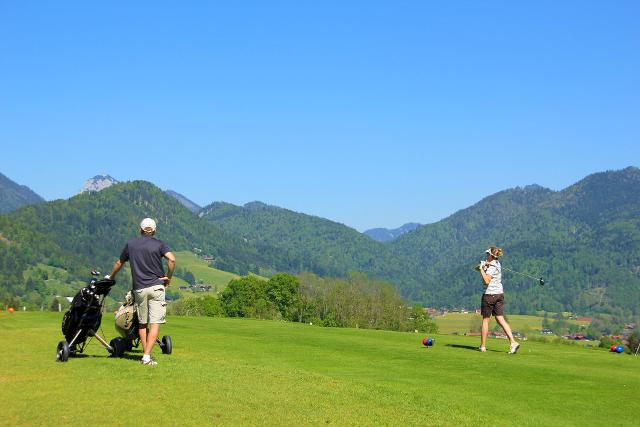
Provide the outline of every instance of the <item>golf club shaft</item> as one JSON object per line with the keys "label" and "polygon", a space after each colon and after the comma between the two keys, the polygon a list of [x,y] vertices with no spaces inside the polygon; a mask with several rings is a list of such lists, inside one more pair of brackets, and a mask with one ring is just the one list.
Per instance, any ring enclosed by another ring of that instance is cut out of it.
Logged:
{"label": "golf club shaft", "polygon": [[503,267],[504,270],[527,277],[537,280],[539,280],[539,278],[533,276],[528,274],[512,270],[506,267]]}

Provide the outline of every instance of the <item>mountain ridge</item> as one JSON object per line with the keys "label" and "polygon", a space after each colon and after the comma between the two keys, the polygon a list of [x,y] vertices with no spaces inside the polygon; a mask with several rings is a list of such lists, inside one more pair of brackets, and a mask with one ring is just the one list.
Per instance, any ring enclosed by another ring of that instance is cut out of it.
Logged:
{"label": "mountain ridge", "polygon": [[374,228],[366,230],[362,233],[379,242],[389,242],[394,240],[403,234],[410,232],[416,229],[422,225],[422,224],[412,222],[401,225],[400,227],[394,229],[380,228]]}
{"label": "mountain ridge", "polygon": [[15,182],[0,172],[0,214],[11,212],[23,206],[42,203],[46,200],[36,193],[27,186],[19,184]]}
{"label": "mountain ridge", "polygon": [[640,169],[632,167],[617,171],[598,172],[558,192],[536,185],[502,190],[435,223],[423,225],[391,242],[381,243],[343,224],[259,202],[252,202],[239,206],[224,202],[213,202],[195,215],[172,196],[146,181],[120,183],[100,192],[86,193],[71,198],[23,208],[0,218],[0,287],[21,281],[20,267],[39,261],[63,267],[67,259],[76,270],[85,264],[116,256],[123,239],[132,232],[142,216],[156,215],[161,233],[167,233],[173,245],[184,250],[201,249],[213,256],[217,268],[242,274],[253,272],[267,276],[278,271],[295,273],[305,271],[327,276],[343,276],[355,270],[393,283],[407,300],[431,306],[476,306],[481,288],[472,266],[479,261],[485,248],[494,244],[505,248],[504,266],[546,278],[545,288],[533,287],[531,281],[506,273],[504,278],[513,312],[530,313],[542,307],[549,311],[616,312],[639,313],[640,295],[634,290],[640,287]]}

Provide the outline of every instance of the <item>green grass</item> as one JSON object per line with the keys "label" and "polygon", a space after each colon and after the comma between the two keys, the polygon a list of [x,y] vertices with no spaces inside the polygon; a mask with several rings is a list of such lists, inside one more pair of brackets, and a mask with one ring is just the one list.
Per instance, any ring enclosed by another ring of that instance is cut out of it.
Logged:
{"label": "green grass", "polygon": [[[506,341],[491,340],[488,353],[473,352],[478,339],[449,335],[435,335],[436,345],[429,349],[421,346],[418,334],[368,330],[323,328],[301,324],[243,319],[170,317],[160,333],[172,335],[175,352],[169,356],[157,353],[158,367],[144,367],[138,363],[139,352],[126,359],[111,359],[95,340],[87,348],[87,357],[74,358],[65,363],[54,362],[55,347],[61,338],[59,313],[0,313],[0,338],[4,348],[0,355],[0,425],[114,424],[249,425],[570,425],[636,425],[640,406],[640,357],[575,347],[526,342],[517,356],[506,355]],[[103,328],[108,340],[114,337],[112,315],[104,315]]]}
{"label": "green grass", "polygon": [[[466,314],[460,313],[449,313],[435,318],[440,333],[445,334],[451,334],[456,333],[463,334],[470,330],[471,323],[475,316],[480,316],[473,313]],[[513,331],[542,330],[543,317],[527,315],[507,315],[506,317]],[[589,322],[569,320],[569,323],[581,325],[587,325]],[[490,326],[491,330],[496,324],[495,319],[492,318]]]}
{"label": "green grass", "polygon": [[[188,251],[175,252],[176,258],[176,265],[181,268],[190,271],[199,283],[201,281],[206,284],[215,284],[218,292],[220,292],[225,289],[230,280],[240,277],[238,275],[213,268],[209,266],[209,264],[200,257],[193,253]],[[182,285],[186,283],[178,279],[175,285]]]}

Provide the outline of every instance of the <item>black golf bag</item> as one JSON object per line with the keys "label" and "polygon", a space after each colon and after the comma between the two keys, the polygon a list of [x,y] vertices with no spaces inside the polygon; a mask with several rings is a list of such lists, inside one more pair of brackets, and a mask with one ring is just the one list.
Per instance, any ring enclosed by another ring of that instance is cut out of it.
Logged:
{"label": "black golf bag", "polygon": [[[56,357],[58,361],[65,362],[69,357],[83,352],[88,337],[95,337],[111,355],[118,355],[118,352],[97,333],[101,323],[104,300],[116,282],[110,279],[98,279],[93,277],[88,285],[79,290],[71,302],[71,306],[64,316],[62,323],[62,332],[65,337],[65,341],[59,341]],[[96,271],[92,271],[92,275],[97,276],[101,274]]]}

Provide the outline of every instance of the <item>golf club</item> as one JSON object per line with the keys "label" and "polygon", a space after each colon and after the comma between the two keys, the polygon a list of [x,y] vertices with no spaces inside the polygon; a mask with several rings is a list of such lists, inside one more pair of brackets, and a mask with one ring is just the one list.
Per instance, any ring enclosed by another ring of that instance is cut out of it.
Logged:
{"label": "golf club", "polygon": [[506,267],[502,267],[502,269],[510,272],[516,274],[527,277],[532,279],[537,280],[540,286],[544,286],[545,285],[545,281],[542,277],[538,278],[531,275],[513,270]]}

